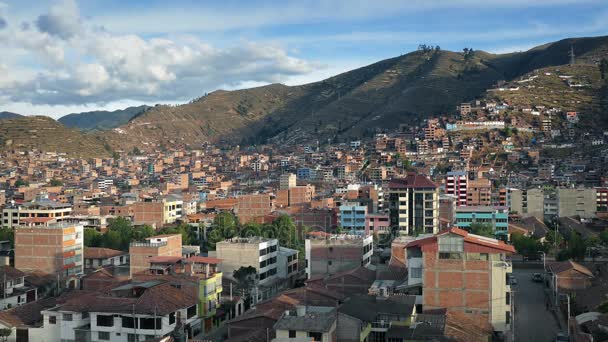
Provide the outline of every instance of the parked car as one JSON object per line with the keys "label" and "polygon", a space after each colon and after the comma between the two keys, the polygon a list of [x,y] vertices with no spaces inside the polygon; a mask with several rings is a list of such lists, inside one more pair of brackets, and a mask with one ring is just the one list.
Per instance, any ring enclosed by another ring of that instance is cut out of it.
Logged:
{"label": "parked car", "polygon": [[542,282],[543,280],[543,278],[541,274],[539,273],[534,273],[532,277],[532,281],[537,282]]}

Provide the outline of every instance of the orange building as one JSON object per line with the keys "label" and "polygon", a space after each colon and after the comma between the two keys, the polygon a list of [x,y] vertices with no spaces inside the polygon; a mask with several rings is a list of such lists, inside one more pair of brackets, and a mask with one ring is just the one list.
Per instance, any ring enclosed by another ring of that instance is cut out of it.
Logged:
{"label": "orange building", "polygon": [[150,257],[167,256],[182,257],[182,238],[181,234],[167,234],[165,235],[159,235],[147,238],[145,242],[135,242],[131,243],[129,248],[130,260],[130,271],[131,277],[135,274],[148,271],[150,267]]}
{"label": "orange building", "polygon": [[492,188],[491,181],[484,178],[480,178],[480,179],[468,181],[467,190],[467,206],[487,206],[491,205],[492,192]]}

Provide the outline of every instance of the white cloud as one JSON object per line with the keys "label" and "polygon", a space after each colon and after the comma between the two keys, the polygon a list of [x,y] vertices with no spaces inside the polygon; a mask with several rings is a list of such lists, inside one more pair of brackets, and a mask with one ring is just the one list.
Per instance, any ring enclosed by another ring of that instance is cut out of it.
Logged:
{"label": "white cloud", "polygon": [[[8,30],[0,31],[0,48],[9,51],[11,63],[17,63],[22,55],[29,60],[26,64],[31,73],[17,79],[0,76],[0,103],[29,103],[35,106],[78,106],[88,104],[103,105],[126,99],[143,102],[185,101],[223,85],[230,87],[246,84],[262,84],[286,81],[289,77],[308,73],[323,67],[319,64],[290,56],[283,47],[273,43],[263,44],[240,40],[237,45],[221,48],[212,46],[193,36],[183,36],[171,38],[146,38],[133,34],[117,34],[98,28],[82,19],[73,0],[68,0],[52,7],[48,13],[37,17],[35,28],[9,26]],[[5,65],[10,69],[19,65]]]}

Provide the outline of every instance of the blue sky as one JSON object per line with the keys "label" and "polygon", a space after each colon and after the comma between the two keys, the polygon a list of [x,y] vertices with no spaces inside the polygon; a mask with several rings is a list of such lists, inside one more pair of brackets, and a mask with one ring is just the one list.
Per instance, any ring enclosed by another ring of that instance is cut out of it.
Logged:
{"label": "blue sky", "polygon": [[320,80],[335,74],[414,50],[421,43],[439,45],[444,49],[460,51],[464,47],[498,53],[526,50],[534,46],[563,38],[604,35],[608,32],[608,0],[509,0],[480,0],[270,1],[176,1],[62,0],[56,1],[0,0],[0,48],[4,52],[0,64],[0,110],[57,117],[73,111],[122,108],[129,105],[184,102],[218,88],[235,89],[272,83],[300,84]]}

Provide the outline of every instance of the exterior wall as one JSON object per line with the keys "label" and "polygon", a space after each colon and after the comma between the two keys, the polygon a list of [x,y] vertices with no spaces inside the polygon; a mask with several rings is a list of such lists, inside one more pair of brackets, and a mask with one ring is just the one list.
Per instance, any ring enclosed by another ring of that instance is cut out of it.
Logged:
{"label": "exterior wall", "polygon": [[146,242],[139,242],[131,243],[129,250],[130,260],[130,273],[132,277],[134,274],[147,271],[150,265],[148,259],[153,256],[182,256],[182,237],[179,233],[174,235],[167,235],[148,238]]}
{"label": "exterior wall", "polygon": [[315,187],[312,185],[307,185],[303,186],[297,186],[289,188],[289,205],[292,206],[306,204],[310,204],[315,194]]}
{"label": "exterior wall", "polygon": [[456,206],[467,206],[467,182],[468,178],[466,172],[448,172],[446,179],[446,194],[454,196],[456,199]]}
{"label": "exterior wall", "polygon": [[488,224],[492,226],[494,232],[499,232],[506,233],[508,229],[508,210],[499,208],[489,207],[478,207],[477,210],[473,209],[456,209],[456,226],[461,229],[470,230],[471,225],[475,223]]}
{"label": "exterior wall", "polygon": [[558,274],[557,279],[558,289],[567,291],[574,290],[580,290],[588,288],[591,286],[591,278],[588,276],[578,272],[575,270],[572,269],[565,271]]}
{"label": "exterior wall", "polygon": [[[17,207],[15,208],[5,208],[2,212],[2,218],[0,226],[4,226],[9,228],[13,228],[23,225],[28,225],[27,219],[39,218],[41,219],[48,218],[52,218],[59,222],[67,218],[71,215],[72,209],[71,207],[48,209],[34,209],[23,207]],[[33,224],[36,225],[43,225],[41,224]]]}
{"label": "exterior wall", "polygon": [[345,230],[349,230],[352,234],[363,233],[366,231],[366,221],[367,207],[363,206],[354,206],[344,205],[340,207],[340,224]]}
{"label": "exterior wall", "polygon": [[156,227],[161,227],[164,222],[164,204],[161,202],[137,202],[132,204],[133,218],[134,222],[138,224],[147,224]]}
{"label": "exterior wall", "polygon": [[32,228],[23,227],[15,229],[15,268],[25,271],[30,271],[37,270],[52,274],[62,275],[66,277],[73,275],[83,274],[83,227],[79,225],[56,224],[51,226]]}
{"label": "exterior wall", "polygon": [[274,239],[266,240],[261,240],[233,239],[233,241],[226,240],[216,244],[216,254],[218,258],[222,259],[222,271],[231,275],[235,271],[242,267],[252,266],[256,269],[260,278],[259,284],[263,285],[276,278],[277,266],[278,244],[278,240]]}
{"label": "exterior wall", "polygon": [[486,179],[470,180],[467,186],[467,206],[487,206],[491,204],[491,198],[492,188],[490,180]]}
{"label": "exterior wall", "polygon": [[371,256],[373,253],[373,237],[370,235],[364,238],[357,236],[348,238],[313,239],[306,239],[305,244],[305,248],[307,264],[307,274],[308,278],[327,273],[334,274],[346,270],[351,270],[363,266],[369,265],[371,261]]}
{"label": "exterior wall", "polygon": [[420,188],[414,189],[411,188],[407,189],[391,189],[389,194],[391,213],[391,221],[393,226],[398,226],[398,231],[400,235],[411,235],[417,231],[421,233],[437,233],[439,225],[439,197],[438,188]]}
{"label": "exterior wall", "polygon": [[597,193],[595,189],[591,188],[584,188],[568,189],[561,188],[557,189],[558,203],[558,216],[560,217],[573,216],[578,215],[584,218],[590,218],[595,217],[597,209]]}
{"label": "exterior wall", "polygon": [[297,185],[296,182],[296,175],[291,173],[287,173],[289,174],[283,174],[280,176],[279,189],[281,190],[288,189]]}
{"label": "exterior wall", "polygon": [[252,194],[250,195],[245,195],[239,196],[235,212],[239,219],[240,223],[246,223],[251,222],[261,217],[268,215],[272,212],[272,206],[269,194]]}
{"label": "exterior wall", "polygon": [[99,268],[105,266],[114,265],[118,266],[125,265],[129,264],[129,255],[125,253],[125,255],[123,255],[102,259],[84,259],[84,269],[94,269]]}
{"label": "exterior wall", "polygon": [[358,319],[349,316],[342,313],[338,313],[337,320],[337,326],[336,333],[338,341],[349,342],[359,342],[363,340],[361,334],[360,334],[363,330],[363,322]]}
{"label": "exterior wall", "polygon": [[365,235],[373,234],[377,234],[381,235],[386,234],[391,234],[390,223],[390,219],[388,215],[380,214],[367,214],[365,220]]}
{"label": "exterior wall", "polygon": [[511,326],[505,322],[507,322],[507,314],[509,317],[509,321],[513,319],[511,308],[512,302],[510,285],[507,280],[507,273],[511,273],[512,271],[511,265],[501,261],[491,261],[491,318],[490,322],[496,331],[508,331]]}

